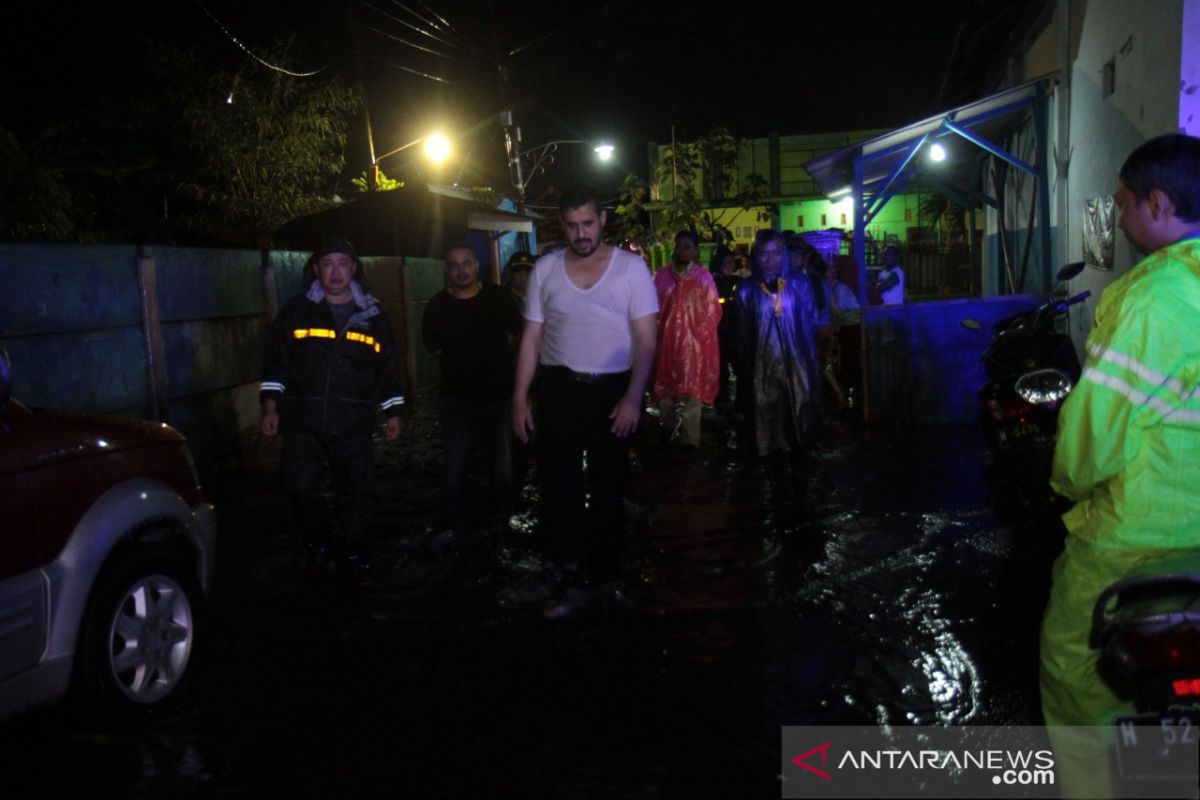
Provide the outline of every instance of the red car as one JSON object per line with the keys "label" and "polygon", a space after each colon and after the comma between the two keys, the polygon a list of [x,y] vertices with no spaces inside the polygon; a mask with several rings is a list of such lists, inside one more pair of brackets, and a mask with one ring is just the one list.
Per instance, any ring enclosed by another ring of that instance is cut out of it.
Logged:
{"label": "red car", "polygon": [[30,409],[9,396],[9,360],[0,349],[0,720],[72,693],[86,701],[116,710],[148,709],[177,695],[188,674],[197,639],[197,622],[212,579],[216,530],[214,507],[203,501],[198,479],[184,437],[167,425],[140,420]]}

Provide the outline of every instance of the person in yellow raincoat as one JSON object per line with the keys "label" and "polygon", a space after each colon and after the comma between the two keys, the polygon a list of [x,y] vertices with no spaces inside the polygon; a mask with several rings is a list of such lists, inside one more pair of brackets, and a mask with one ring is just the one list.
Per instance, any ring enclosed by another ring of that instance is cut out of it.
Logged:
{"label": "person in yellow raincoat", "polygon": [[[1054,565],[1053,584],[1041,631],[1040,690],[1046,725],[1110,727],[1113,717],[1134,711],[1111,692],[1097,672],[1097,656],[1088,643],[1092,606],[1102,590],[1149,559],[1174,551],[1200,548],[1200,139],[1175,133],[1150,140],[1135,150],[1123,164],[1115,200],[1120,215],[1118,224],[1137,251],[1147,256],[1103,292],[1086,345],[1086,363],[1081,379],[1061,410],[1051,483],[1055,491],[1077,502],[1063,517],[1068,533],[1065,549]],[[1107,770],[1094,763],[1074,777],[1067,796],[1108,796]]]}

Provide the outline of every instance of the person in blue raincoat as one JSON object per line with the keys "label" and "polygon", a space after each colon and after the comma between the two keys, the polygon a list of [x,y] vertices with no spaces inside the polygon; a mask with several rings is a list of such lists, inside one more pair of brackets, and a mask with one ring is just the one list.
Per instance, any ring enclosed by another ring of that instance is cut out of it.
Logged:
{"label": "person in blue raincoat", "polygon": [[738,400],[744,415],[746,449],[763,459],[775,502],[788,500],[795,488],[788,485],[789,471],[793,482],[799,478],[803,460],[816,435],[819,418],[820,389],[816,339],[818,316],[811,283],[804,275],[802,265],[790,266],[782,233],[770,229],[758,231],[751,254],[754,272],[738,286],[735,305],[738,330]]}

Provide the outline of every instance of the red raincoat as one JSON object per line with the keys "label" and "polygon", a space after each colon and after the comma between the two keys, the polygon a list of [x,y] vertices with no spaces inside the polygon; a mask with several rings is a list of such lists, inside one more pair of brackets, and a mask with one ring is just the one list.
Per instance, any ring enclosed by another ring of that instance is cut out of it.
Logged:
{"label": "red raincoat", "polygon": [[655,372],[652,388],[652,398],[657,401],[666,395],[695,397],[707,404],[712,403],[718,391],[720,362],[717,330],[722,314],[715,283],[709,271],[693,263],[681,279],[670,266],[659,270],[654,277],[659,303],[657,346]]}

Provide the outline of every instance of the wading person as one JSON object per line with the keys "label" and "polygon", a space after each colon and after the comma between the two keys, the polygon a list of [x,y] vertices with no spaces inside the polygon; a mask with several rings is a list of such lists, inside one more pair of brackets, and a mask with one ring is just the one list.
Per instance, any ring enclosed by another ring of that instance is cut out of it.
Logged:
{"label": "wading person", "polygon": [[883,267],[880,271],[875,287],[880,294],[883,305],[898,305],[905,303],[905,273],[903,268],[900,264],[900,254],[899,247],[895,245],[887,245],[881,255]]}
{"label": "wading person", "polygon": [[[386,418],[386,441],[395,442],[401,431],[401,412],[404,401],[399,360],[389,322],[375,298],[364,290],[360,262],[351,244],[335,238],[314,253],[309,262],[312,280],[305,293],[288,302],[271,325],[267,337],[260,394],[262,410],[260,429],[267,437],[283,433],[282,474],[313,562],[326,573],[334,569],[360,582],[370,577],[366,541],[372,521],[371,485],[374,466],[372,435],[380,409]],[[331,525],[323,499],[327,478],[332,487],[335,525]]]}
{"label": "wading person", "polygon": [[528,283],[535,261],[530,253],[523,251],[518,251],[511,256],[507,265],[508,275],[508,281],[506,285],[519,311],[523,316]]}
{"label": "wading person", "polygon": [[[601,241],[606,215],[591,189],[581,186],[564,192],[559,209],[570,247],[539,259],[530,281],[513,396],[512,427],[519,440],[528,442],[536,423],[542,480],[542,515],[539,529],[547,556],[565,577],[562,597],[553,599],[545,609],[548,618],[570,614],[573,602],[566,588],[583,581],[603,582],[617,577],[624,524],[623,505],[628,469],[628,441],[639,425],[644,390],[653,365],[657,306],[653,282],[643,259]],[[531,381],[540,362],[536,418],[529,397]]]}
{"label": "wading person", "polygon": [[816,342],[817,313],[811,283],[799,268],[790,269],[782,234],[774,230],[759,230],[751,254],[755,272],[740,284],[736,296],[738,327],[738,399],[744,415],[744,448],[763,459],[775,505],[786,506],[798,491],[805,459],[818,429],[820,390]]}
{"label": "wading person", "polygon": [[651,395],[660,408],[664,437],[669,437],[677,424],[675,407],[678,400],[684,403],[681,429],[684,442],[692,448],[699,448],[702,407],[715,401],[720,384],[720,356],[717,330],[723,313],[713,276],[697,262],[699,238],[693,233],[685,231],[676,235],[672,266],[657,271],[654,278],[659,307],[656,360]]}
{"label": "wading person", "polygon": [[[1051,484],[1057,492],[1077,502],[1063,517],[1068,533],[1065,548],[1055,564],[1051,594],[1042,626],[1040,688],[1045,721],[1053,726],[1110,726],[1115,715],[1134,712],[1131,704],[1119,701],[1097,673],[1097,658],[1088,641],[1093,604],[1103,589],[1149,559],[1176,551],[1200,549],[1200,286],[1200,139],[1174,134],[1153,139],[1134,150],[1122,166],[1115,196],[1121,230],[1144,259],[1102,293],[1086,346],[1087,358],[1082,376],[1060,412]],[[1106,770],[1086,764],[1068,769],[1068,796],[1110,797]]]}
{"label": "wading person", "polygon": [[466,243],[455,243],[445,252],[446,288],[430,299],[421,318],[424,347],[438,359],[441,369],[438,400],[439,420],[445,442],[445,457],[442,540],[452,539],[465,531],[469,504],[468,481],[473,458],[481,452],[488,467],[494,509],[506,512],[513,499],[511,436],[509,427],[513,369],[513,346],[523,323],[510,293],[504,288],[480,280],[475,255]]}
{"label": "wading person", "polygon": [[713,253],[710,267],[723,311],[718,327],[718,336],[720,365],[719,372],[719,387],[716,402],[718,412],[728,426],[733,420],[730,379],[736,354],[736,317],[734,295],[741,278],[736,272],[736,261],[732,251],[721,245]]}

